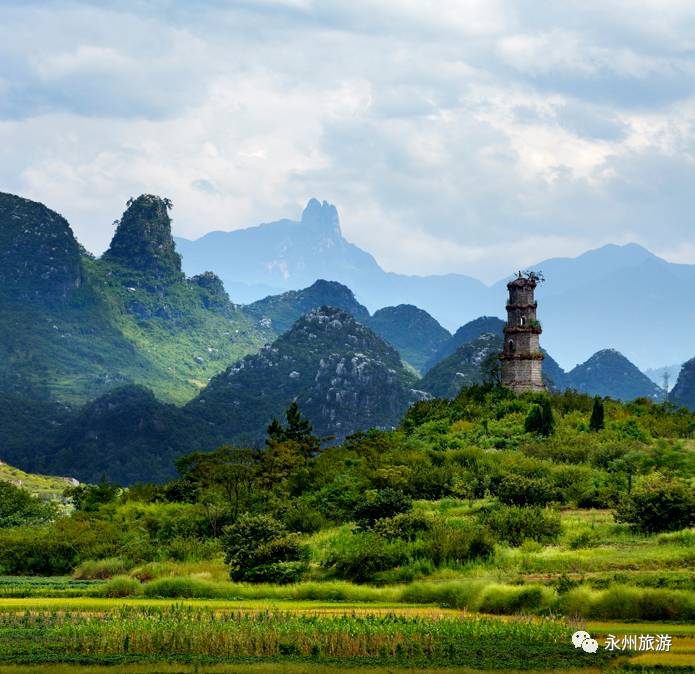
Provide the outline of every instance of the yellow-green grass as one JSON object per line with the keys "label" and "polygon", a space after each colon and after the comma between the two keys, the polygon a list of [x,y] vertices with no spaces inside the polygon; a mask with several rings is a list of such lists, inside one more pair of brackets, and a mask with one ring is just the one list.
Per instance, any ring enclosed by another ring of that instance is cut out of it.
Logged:
{"label": "yellow-green grass", "polygon": [[0,481],[10,482],[26,490],[39,498],[61,500],[63,492],[71,483],[68,479],[63,477],[49,476],[29,473],[0,461]]}

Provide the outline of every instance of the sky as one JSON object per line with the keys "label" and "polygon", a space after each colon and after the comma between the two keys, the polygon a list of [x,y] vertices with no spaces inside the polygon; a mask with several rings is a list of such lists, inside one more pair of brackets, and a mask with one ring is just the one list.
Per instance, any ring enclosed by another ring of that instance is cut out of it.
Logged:
{"label": "sky", "polygon": [[148,192],[172,198],[175,234],[193,239],[215,229],[233,230],[285,217],[296,219],[311,196],[337,205],[345,237],[370,252],[389,271],[420,274],[457,272],[492,281],[547,257],[572,256],[607,243],[638,242],[668,260],[695,264],[693,189],[695,182],[695,4],[690,0],[432,0],[261,0],[131,1],[0,0],[0,189],[40,201],[66,216],[81,243],[98,254],[106,247],[129,197]]}

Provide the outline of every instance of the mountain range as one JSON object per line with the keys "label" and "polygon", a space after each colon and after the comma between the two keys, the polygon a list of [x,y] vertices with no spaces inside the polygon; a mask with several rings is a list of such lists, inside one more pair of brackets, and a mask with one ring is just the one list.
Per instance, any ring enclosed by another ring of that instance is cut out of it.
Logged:
{"label": "mountain range", "polygon": [[[506,278],[490,286],[462,273],[437,276],[411,276],[384,271],[370,254],[345,240],[335,206],[312,198],[298,221],[285,219],[231,232],[214,231],[196,240],[176,239],[186,272],[193,275],[209,269],[221,276],[228,291],[239,302],[250,303],[268,295],[306,288],[318,278],[337,281],[353,289],[358,300],[372,312],[384,307],[410,303],[426,311],[449,331],[482,315],[503,316],[506,297]],[[695,305],[690,299],[690,289],[695,281],[695,265],[670,264],[637,244],[608,245],[573,258],[553,258],[536,263],[530,268],[542,271],[548,281],[538,288],[539,317],[545,326],[544,345],[566,369],[585,361],[594,351],[613,347],[644,368],[685,361],[693,355],[689,335],[695,327]]]}
{"label": "mountain range", "polygon": [[[225,442],[262,447],[267,425],[296,400],[320,436],[341,439],[356,431],[394,426],[412,402],[427,396],[453,397],[462,386],[482,381],[496,365],[504,322],[493,316],[481,316],[459,327],[453,335],[426,311],[410,303],[384,307],[371,314],[347,285],[315,278],[308,287],[272,295],[243,306],[232,303],[220,278],[208,270],[187,278],[171,234],[168,200],[147,194],[129,201],[107,252],[97,260],[78,244],[66,220],[43,205],[12,195],[0,194],[0,437],[1,458],[33,471],[67,474],[93,481],[104,475],[123,483],[173,477],[173,458],[189,451],[212,449]],[[661,390],[620,352],[604,348],[566,373],[547,352],[543,367],[549,386],[626,399],[642,396],[659,399]],[[670,399],[695,409],[695,358],[684,366]],[[315,203],[304,216],[318,229],[331,207]]]}

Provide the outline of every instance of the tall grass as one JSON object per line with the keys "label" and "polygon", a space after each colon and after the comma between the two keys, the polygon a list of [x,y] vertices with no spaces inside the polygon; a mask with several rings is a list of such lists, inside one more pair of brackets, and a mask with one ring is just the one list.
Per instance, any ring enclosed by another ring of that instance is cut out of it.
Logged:
{"label": "tall grass", "polygon": [[[11,637],[0,642],[0,657],[15,659],[29,652],[32,658],[89,657],[163,657],[172,660],[201,656],[208,658],[276,658],[282,656],[296,656],[315,660],[328,659],[348,660],[363,659],[379,663],[399,662],[466,665],[489,669],[568,668],[585,664],[585,658],[570,646],[571,628],[556,622],[501,621],[493,619],[410,617],[393,615],[301,615],[277,612],[245,613],[232,612],[223,614],[211,610],[180,606],[168,608],[120,608],[103,614],[52,612],[40,613],[10,612],[0,613],[0,632]],[[592,663],[606,661],[611,655],[602,652],[593,658]]]}
{"label": "tall grass", "polygon": [[127,574],[129,566],[122,558],[107,558],[99,560],[86,560],[79,565],[74,571],[72,575],[74,579],[84,580],[107,579],[117,575]]}

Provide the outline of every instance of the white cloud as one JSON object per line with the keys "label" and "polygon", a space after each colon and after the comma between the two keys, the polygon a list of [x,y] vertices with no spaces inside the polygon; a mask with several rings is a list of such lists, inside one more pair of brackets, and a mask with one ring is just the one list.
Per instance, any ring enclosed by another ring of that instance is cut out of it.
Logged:
{"label": "white cloud", "polygon": [[56,2],[3,3],[0,19],[0,188],[41,200],[66,215],[87,247],[99,251],[106,246],[128,196],[151,191],[173,198],[176,233],[193,237],[212,229],[233,229],[287,216],[296,217],[310,195],[336,202],[348,237],[372,253],[387,269],[413,273],[467,272],[491,280],[546,256],[575,254],[605,242],[635,240],[677,260],[695,262],[692,245],[690,187],[695,177],[693,7],[687,2],[577,2],[539,8],[538,3],[473,0],[423,3],[412,0],[355,0],[352,4],[311,0],[273,0],[238,3],[184,3]]}

